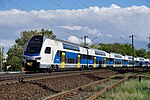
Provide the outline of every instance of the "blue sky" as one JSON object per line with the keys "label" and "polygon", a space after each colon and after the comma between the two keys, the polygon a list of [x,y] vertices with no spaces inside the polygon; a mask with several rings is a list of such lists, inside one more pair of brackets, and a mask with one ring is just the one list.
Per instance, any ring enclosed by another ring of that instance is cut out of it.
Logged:
{"label": "blue sky", "polygon": [[[1,10],[16,9],[21,9],[21,7],[28,11],[33,10],[42,10],[40,9],[48,10],[52,10],[61,9],[60,7],[55,4],[54,3],[54,2],[60,4],[63,8],[68,9],[82,9],[86,7],[82,5],[80,1],[80,0],[0,0],[1,3]],[[115,4],[121,7],[127,7],[135,5],[136,6],[140,6],[144,5],[145,6],[150,7],[150,0],[81,0],[85,4],[89,7],[91,6],[108,7],[113,4]],[[20,6],[20,7],[15,6],[17,5],[12,4],[14,3]],[[2,6],[3,4],[4,6],[3,8]]]}
{"label": "blue sky", "polygon": [[[133,34],[136,35],[135,40],[135,48],[138,49],[143,48],[147,49],[148,40],[147,37],[150,33],[150,28],[149,30],[150,22],[150,16],[145,20],[147,16],[150,12],[150,0],[0,0],[0,45],[4,46],[8,49],[14,44],[16,39],[20,37],[20,33],[24,31],[37,30],[41,30],[42,28],[46,29],[51,30],[56,34],[57,38],[65,40],[70,40],[68,41],[79,43],[81,36],[88,35],[89,39],[89,42],[96,37],[99,37],[92,42],[93,43],[127,43],[119,37],[124,37],[125,40],[131,43],[131,39],[128,38],[128,36]],[[83,2],[84,4],[80,3]]]}

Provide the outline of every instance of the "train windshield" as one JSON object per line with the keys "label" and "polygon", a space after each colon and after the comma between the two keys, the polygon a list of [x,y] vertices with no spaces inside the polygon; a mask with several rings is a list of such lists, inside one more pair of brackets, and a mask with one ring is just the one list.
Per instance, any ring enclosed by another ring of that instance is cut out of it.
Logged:
{"label": "train windshield", "polygon": [[40,53],[40,52],[42,45],[43,40],[43,36],[36,36],[32,37],[27,46],[27,48],[25,52],[26,53],[33,53],[31,54],[36,53]]}

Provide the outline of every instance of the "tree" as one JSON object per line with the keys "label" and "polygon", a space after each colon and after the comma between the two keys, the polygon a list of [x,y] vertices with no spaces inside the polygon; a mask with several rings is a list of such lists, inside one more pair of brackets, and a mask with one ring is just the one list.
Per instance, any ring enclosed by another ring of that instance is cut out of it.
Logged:
{"label": "tree", "polygon": [[147,55],[146,50],[142,48],[138,50],[136,50],[136,55],[139,57],[146,57]]}
{"label": "tree", "polygon": [[21,65],[22,67],[22,63],[21,59],[23,50],[23,48],[28,40],[33,36],[36,35],[45,35],[49,37],[54,38],[57,36],[55,35],[54,35],[52,31],[50,31],[42,29],[41,31],[36,31],[38,30],[32,31],[27,31],[21,32],[20,38],[19,38],[15,40],[15,44],[9,49],[7,53],[8,55],[8,57],[6,65],[11,65],[11,66],[13,70],[18,69]]}

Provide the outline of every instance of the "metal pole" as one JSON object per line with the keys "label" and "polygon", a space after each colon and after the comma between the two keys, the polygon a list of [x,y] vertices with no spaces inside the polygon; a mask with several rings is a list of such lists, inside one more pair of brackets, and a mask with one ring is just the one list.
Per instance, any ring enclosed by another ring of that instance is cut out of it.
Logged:
{"label": "metal pole", "polygon": [[1,69],[3,72],[3,64],[4,52],[4,47],[2,45],[2,69]]}
{"label": "metal pole", "polygon": [[132,35],[132,55],[133,67],[133,71],[134,69],[134,45],[133,36],[135,35]]}
{"label": "metal pole", "polygon": [[2,47],[3,49],[2,45],[0,50],[1,56],[1,66],[0,71],[2,71],[3,61],[3,52]]}
{"label": "metal pole", "polygon": [[134,42],[133,38],[134,40],[134,35],[130,35],[132,36],[129,36],[129,38],[132,38],[132,61],[133,71],[134,69]]}
{"label": "metal pole", "polygon": [[88,38],[88,36],[84,36],[84,45],[86,48],[86,45],[87,47],[86,38]]}
{"label": "metal pole", "polygon": [[88,67],[88,50],[86,40],[87,37],[88,39],[88,36],[84,36],[84,45],[87,50],[87,56],[86,54],[87,62],[87,69]]}

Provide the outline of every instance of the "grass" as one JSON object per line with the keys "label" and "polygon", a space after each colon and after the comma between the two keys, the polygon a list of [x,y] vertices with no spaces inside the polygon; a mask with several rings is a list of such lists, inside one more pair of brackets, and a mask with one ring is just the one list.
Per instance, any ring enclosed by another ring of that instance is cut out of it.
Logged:
{"label": "grass", "polygon": [[103,97],[99,99],[110,100],[150,100],[150,80],[145,80],[147,79],[142,78],[142,80],[140,83],[137,77],[136,79],[131,79],[120,86],[114,89],[102,96]]}

